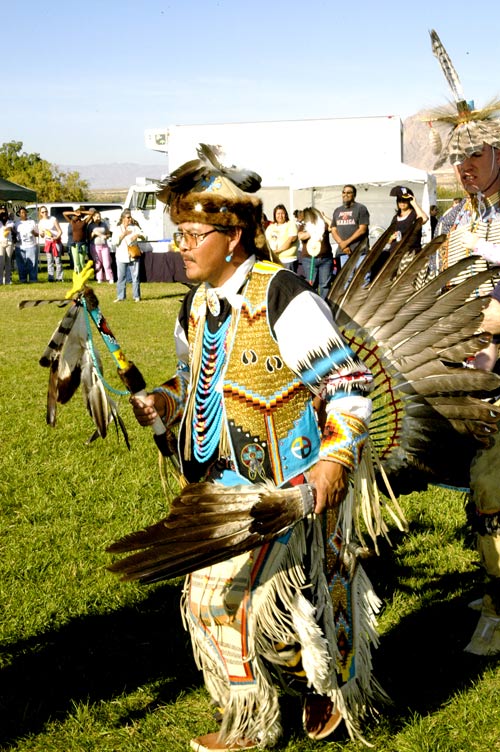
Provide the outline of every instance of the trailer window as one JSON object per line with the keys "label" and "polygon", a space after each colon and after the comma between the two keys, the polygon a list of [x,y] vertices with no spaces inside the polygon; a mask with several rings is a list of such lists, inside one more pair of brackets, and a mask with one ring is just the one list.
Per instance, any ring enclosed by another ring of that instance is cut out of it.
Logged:
{"label": "trailer window", "polygon": [[156,208],[156,192],[140,192],[136,194],[136,205],[138,209],[143,210],[151,210]]}

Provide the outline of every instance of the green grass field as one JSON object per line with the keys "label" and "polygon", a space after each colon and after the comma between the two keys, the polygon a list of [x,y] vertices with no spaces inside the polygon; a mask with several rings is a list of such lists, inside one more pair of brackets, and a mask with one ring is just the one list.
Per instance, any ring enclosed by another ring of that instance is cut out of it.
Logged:
{"label": "green grass field", "polygon": [[[173,581],[147,587],[124,584],[107,572],[105,546],[119,536],[160,518],[168,507],[160,479],[157,452],[150,433],[137,426],[125,396],[118,398],[131,440],[130,453],[112,429],[107,439],[85,445],[94,428],[79,394],[59,409],[56,428],[45,426],[45,404],[48,374],[37,362],[63,312],[55,305],[18,310],[20,300],[52,297],[70,286],[44,283],[0,287],[0,350],[1,358],[0,439],[2,466],[0,474],[1,514],[0,602],[1,606],[0,749],[77,752],[175,752],[188,749],[190,737],[215,729],[209,701],[181,624],[178,605],[182,582]],[[393,548],[383,545],[380,557],[368,560],[367,569],[385,606],[380,618],[381,644],[375,656],[376,674],[394,702],[366,725],[366,738],[379,752],[483,752],[500,749],[500,669],[496,660],[479,658],[463,653],[478,617],[466,604],[481,595],[483,578],[475,552],[467,547],[463,497],[457,492],[437,488],[401,499],[411,527],[408,535],[392,533]],[[143,302],[114,305],[115,287],[94,285],[104,311],[126,354],[137,363],[151,387],[171,373],[175,365],[172,337],[175,316],[185,289],[181,285],[143,284]],[[302,737],[297,699],[283,696],[282,703],[286,732],[280,751],[308,752],[325,746]],[[365,748],[342,735],[326,748],[348,752]],[[121,388],[110,357],[104,370],[112,386]]]}

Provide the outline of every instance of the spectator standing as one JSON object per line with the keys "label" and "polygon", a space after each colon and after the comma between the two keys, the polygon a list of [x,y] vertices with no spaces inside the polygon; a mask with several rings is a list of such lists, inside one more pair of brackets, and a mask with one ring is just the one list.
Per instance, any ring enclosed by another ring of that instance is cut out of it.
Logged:
{"label": "spectator standing", "polygon": [[130,271],[132,282],[132,289],[134,302],[140,302],[141,297],[140,284],[140,255],[133,255],[133,250],[142,234],[141,228],[128,210],[125,210],[122,214],[116,229],[113,235],[113,244],[116,249],[117,281],[117,297],[114,302],[120,302],[126,300],[126,293],[127,273]]}
{"label": "spectator standing", "polygon": [[39,234],[44,241],[44,252],[46,252],[48,280],[49,282],[60,281],[64,280],[62,261],[62,246],[61,241],[62,231],[57,218],[48,214],[48,210],[46,206],[41,206],[39,210],[39,220],[38,224]]}
{"label": "spectator standing", "polygon": [[[428,220],[428,216],[419,205],[411,189],[405,186],[397,186],[391,189],[390,195],[396,197],[396,213],[388,229],[392,229],[393,231],[386,246],[371,269],[371,276],[373,280],[403,237],[415,224],[419,217],[424,225]],[[410,251],[402,259],[398,270],[399,274],[404,270],[416,253],[421,250],[422,230],[420,229],[414,236]]]}
{"label": "spectator standing", "polygon": [[14,234],[15,230],[14,221],[10,218],[6,205],[0,205],[0,285],[4,284],[8,285],[12,284],[11,276],[12,270],[12,260],[14,249]]}
{"label": "spectator standing", "polygon": [[87,259],[87,233],[88,223],[95,210],[86,210],[81,205],[77,210],[73,211],[63,212],[64,219],[69,222],[71,229],[72,242],[70,247],[74,270],[78,273],[82,271]]}
{"label": "spectator standing", "polygon": [[430,206],[429,212],[429,216],[431,228],[431,238],[435,237],[435,233],[438,222],[439,217],[438,216],[438,206],[434,204]]}
{"label": "spectator standing", "polygon": [[354,185],[346,184],[342,191],[343,204],[334,210],[330,230],[333,238],[338,247],[336,256],[340,261],[340,268],[344,265],[349,255],[361,244],[368,247],[369,212],[365,206],[355,201],[357,190]]}
{"label": "spectator standing", "polygon": [[16,260],[20,283],[37,282],[37,269],[38,253],[37,238],[39,234],[37,225],[35,221],[28,218],[28,214],[26,209],[22,207],[15,213],[20,219],[15,223],[16,243]]}
{"label": "spectator standing", "polygon": [[298,230],[295,221],[290,219],[286,208],[283,204],[279,204],[274,208],[273,217],[273,222],[267,227],[265,232],[267,241],[271,249],[284,267],[292,271],[296,271],[298,264],[297,254],[298,248]]}
{"label": "spectator standing", "polygon": [[301,261],[304,277],[319,294],[321,298],[326,299],[330,288],[333,276],[333,258],[329,235],[328,223],[317,209],[309,207],[302,211],[302,227],[298,233],[298,237],[302,244]]}
{"label": "spectator standing", "polygon": [[110,249],[108,243],[111,233],[107,225],[102,218],[99,211],[95,211],[91,218],[88,228],[88,232],[90,247],[90,254],[94,264],[95,276],[98,283],[106,281],[110,284],[114,284]]}

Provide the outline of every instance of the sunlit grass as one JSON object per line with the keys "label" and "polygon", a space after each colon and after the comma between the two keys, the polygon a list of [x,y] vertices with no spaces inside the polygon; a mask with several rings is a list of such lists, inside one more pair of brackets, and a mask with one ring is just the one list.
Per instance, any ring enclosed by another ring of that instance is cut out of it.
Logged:
{"label": "sunlit grass", "polygon": [[[2,466],[0,473],[0,601],[1,605],[0,748],[37,751],[164,752],[187,750],[190,737],[217,728],[179,616],[180,581],[145,588],[120,582],[107,572],[106,545],[121,535],[161,518],[168,506],[159,478],[157,453],[150,434],[136,424],[125,396],[117,398],[132,442],[130,453],[113,429],[107,439],[85,445],[94,428],[79,394],[59,410],[55,429],[45,425],[45,402],[48,374],[37,362],[63,312],[55,305],[18,310],[20,299],[47,298],[68,287],[43,283],[0,288],[0,354],[1,358],[0,439]],[[462,653],[478,617],[466,604],[481,594],[482,578],[475,552],[464,545],[465,517],[462,494],[434,488],[401,499],[410,524],[410,534],[392,533],[393,548],[383,545],[380,557],[369,560],[367,568],[385,604],[380,618],[381,644],[375,656],[376,672],[394,704],[381,712],[379,723],[369,722],[366,733],[375,750],[389,752],[478,752],[500,749],[499,672],[497,663]],[[185,289],[180,285],[144,284],[142,303],[113,305],[116,288],[106,285],[95,286],[104,314],[128,357],[135,361],[151,387],[173,372],[175,365],[172,336],[175,316]],[[284,696],[285,739],[280,749],[301,752],[322,748],[301,735],[298,701]],[[327,746],[332,750],[359,750],[365,747],[343,738]],[[105,358],[106,377],[116,389],[122,388],[110,358]]]}

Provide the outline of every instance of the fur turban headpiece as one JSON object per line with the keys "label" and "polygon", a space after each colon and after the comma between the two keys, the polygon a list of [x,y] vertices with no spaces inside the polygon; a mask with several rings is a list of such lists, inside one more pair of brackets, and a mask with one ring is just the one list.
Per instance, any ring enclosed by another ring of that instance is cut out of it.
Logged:
{"label": "fur turban headpiece", "polygon": [[[231,167],[224,167],[219,161],[215,153],[215,147],[200,143],[197,152],[199,158],[188,162],[178,168],[171,174],[157,197],[167,205],[172,221],[178,224],[185,222],[196,222],[224,227],[241,227],[247,252],[254,253],[261,258],[270,258],[262,223],[263,212],[261,199],[251,195],[261,187],[261,178],[256,173]],[[251,243],[252,247],[247,247]]]}

